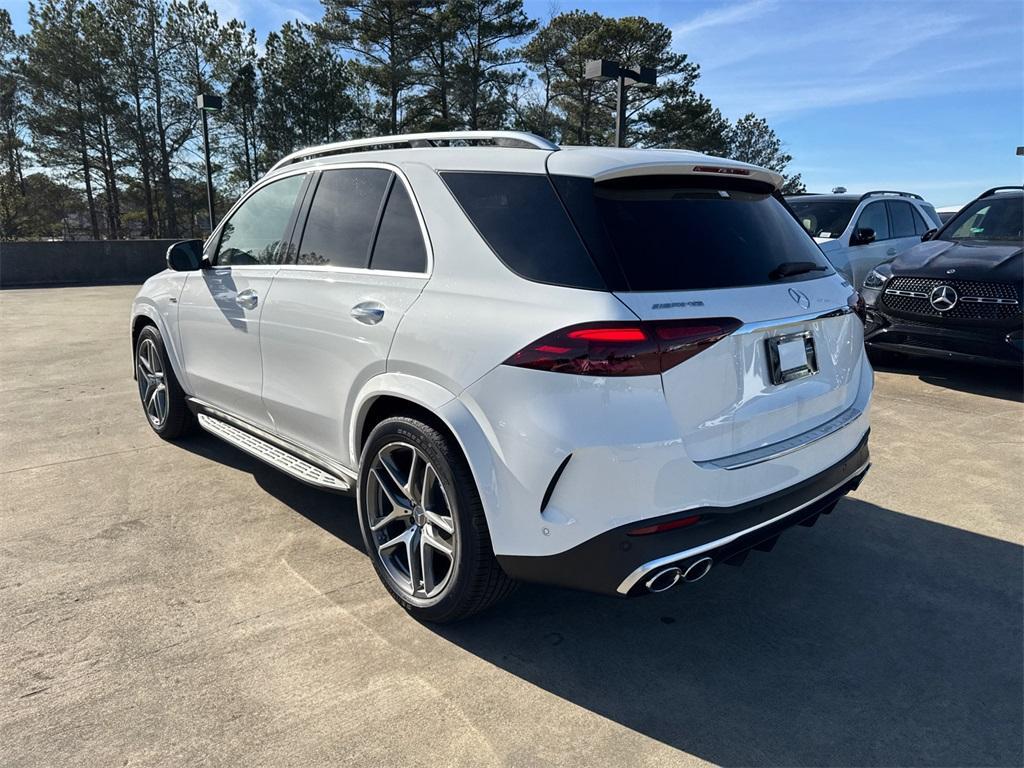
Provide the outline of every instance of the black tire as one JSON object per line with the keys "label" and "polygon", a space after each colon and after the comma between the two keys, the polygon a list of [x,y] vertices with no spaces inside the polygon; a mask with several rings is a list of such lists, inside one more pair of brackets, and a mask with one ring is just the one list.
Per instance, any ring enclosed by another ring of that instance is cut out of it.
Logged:
{"label": "black tire", "polygon": [[[187,405],[186,396],[180,385],[171,366],[161,335],[155,326],[147,325],[141,330],[136,341],[134,358],[136,377],[140,385],[139,391],[146,419],[153,431],[163,439],[171,441],[194,432],[197,425],[195,417]],[[140,372],[140,351],[148,348],[149,343],[153,345],[162,367],[163,380],[167,397],[167,416],[159,422],[153,419],[147,411],[143,387],[144,381]]]}
{"label": "black tire", "polygon": [[[366,550],[380,579],[395,600],[417,620],[438,623],[458,621],[484,610],[511,594],[517,584],[502,571],[494,555],[483,507],[469,467],[459,447],[442,432],[416,419],[405,417],[392,417],[380,422],[371,432],[362,450],[357,492],[360,525]],[[396,586],[382,560],[369,519],[367,499],[371,465],[381,450],[394,445],[415,446],[435,469],[437,481],[442,485],[455,527],[458,544],[447,584],[437,597],[428,602],[415,599]]]}

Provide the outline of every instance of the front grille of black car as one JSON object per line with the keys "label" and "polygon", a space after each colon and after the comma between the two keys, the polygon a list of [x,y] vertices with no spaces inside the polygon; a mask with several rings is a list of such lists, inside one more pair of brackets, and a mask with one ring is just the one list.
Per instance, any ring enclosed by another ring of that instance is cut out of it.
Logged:
{"label": "front grille of black car", "polygon": [[[969,281],[895,276],[884,287],[884,302],[887,308],[898,313],[930,317],[945,317],[957,319],[1006,320],[1021,317],[1021,306],[1017,288],[1013,283]],[[959,297],[954,307],[946,311],[940,311],[932,306],[930,299],[933,290],[942,285],[951,286]]]}

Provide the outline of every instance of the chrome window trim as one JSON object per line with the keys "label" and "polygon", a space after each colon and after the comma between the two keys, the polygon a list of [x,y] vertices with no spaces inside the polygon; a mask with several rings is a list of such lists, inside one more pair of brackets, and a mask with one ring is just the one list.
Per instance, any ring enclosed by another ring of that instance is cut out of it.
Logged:
{"label": "chrome window trim", "polygon": [[749,534],[778,522],[804,509],[829,495],[863,474],[870,468],[870,462],[866,462],[844,479],[824,492],[792,509],[756,525],[704,544],[650,561],[638,567],[622,581],[617,589],[618,594],[626,595],[645,576],[652,571],[727,545]]}
{"label": "chrome window trim", "polygon": [[344,161],[340,160],[311,167],[292,168],[270,174],[257,182],[245,192],[222,219],[204,245],[204,252],[219,240],[221,229],[239,207],[262,187],[281,179],[294,175],[345,169],[373,168],[391,171],[401,180],[412,202],[426,250],[427,260],[426,272],[414,272],[322,265],[276,264],[272,265],[226,265],[216,268],[251,270],[266,270],[271,268],[291,271],[312,271],[335,272],[353,274],[374,274],[395,277],[407,277],[428,278],[432,276],[434,261],[434,252],[420,204],[408,178],[399,166],[389,163],[377,161]]}

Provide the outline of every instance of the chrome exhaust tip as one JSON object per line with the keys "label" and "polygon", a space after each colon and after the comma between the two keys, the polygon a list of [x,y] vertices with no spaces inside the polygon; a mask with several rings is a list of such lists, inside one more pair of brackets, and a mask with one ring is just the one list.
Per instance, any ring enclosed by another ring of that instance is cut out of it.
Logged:
{"label": "chrome exhaust tip", "polygon": [[664,592],[675,586],[683,577],[683,573],[680,568],[673,566],[661,570],[656,573],[644,583],[650,593],[659,593]]}
{"label": "chrome exhaust tip", "polygon": [[690,564],[682,575],[682,579],[688,583],[692,583],[698,581],[708,574],[713,564],[713,560],[709,557],[704,557]]}

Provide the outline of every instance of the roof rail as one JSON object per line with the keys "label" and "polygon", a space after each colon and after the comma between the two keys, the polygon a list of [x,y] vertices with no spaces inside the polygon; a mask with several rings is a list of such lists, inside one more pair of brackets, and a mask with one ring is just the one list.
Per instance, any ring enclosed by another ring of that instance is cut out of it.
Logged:
{"label": "roof rail", "polygon": [[859,199],[860,202],[872,196],[893,195],[912,198],[923,201],[923,197],[919,195],[912,193],[888,190],[875,190],[864,193]]}
{"label": "roof rail", "polygon": [[1008,186],[999,186],[989,189],[982,193],[979,197],[980,198],[986,197],[999,191],[1006,190],[1024,190],[1024,186],[1015,186],[1012,185]]}
{"label": "roof rail", "polygon": [[455,146],[488,144],[501,147],[535,149],[553,151],[559,149],[558,145],[531,133],[516,131],[447,131],[376,137],[369,137],[305,148],[289,154],[280,160],[271,168],[271,172],[281,167],[313,158],[376,148],[405,148],[432,147],[442,145]]}

